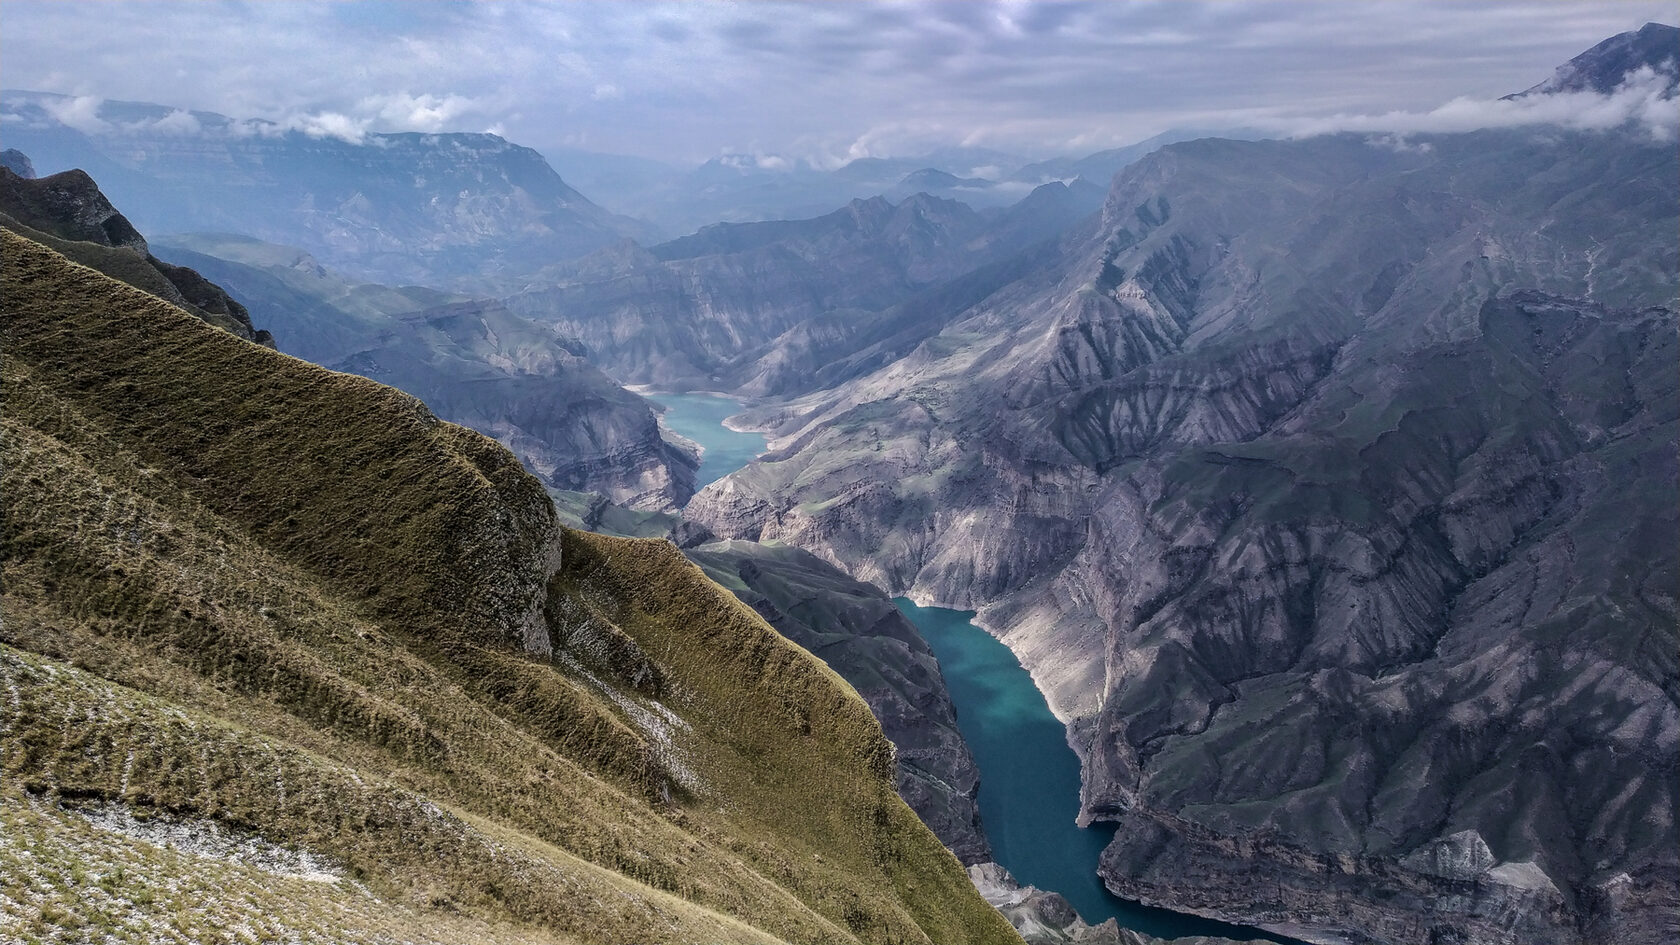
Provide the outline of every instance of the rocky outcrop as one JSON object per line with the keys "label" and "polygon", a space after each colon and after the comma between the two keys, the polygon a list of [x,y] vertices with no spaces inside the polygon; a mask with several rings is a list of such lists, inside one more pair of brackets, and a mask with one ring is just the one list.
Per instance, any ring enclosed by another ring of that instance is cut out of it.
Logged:
{"label": "rocky outcrop", "polygon": [[312,135],[266,123],[142,103],[102,102],[97,121],[82,130],[70,129],[52,116],[63,96],[13,91],[2,101],[9,138],[44,168],[82,167],[98,178],[141,227],[153,232],[232,232],[305,249],[366,282],[438,284],[481,290],[517,286],[520,277],[558,260],[579,256],[628,236],[647,238],[647,226],[606,212],[565,183],[537,152],[490,134],[422,134]]}
{"label": "rocky outcrop", "polygon": [[193,270],[165,263],[151,255],[147,242],[123,214],[115,208],[86,173],[76,169],[38,179],[13,172],[10,167],[0,167],[0,226],[47,244],[76,261],[157,296],[247,340],[273,347],[271,333],[253,327],[248,311],[223,290]]}
{"label": "rocky outcrop", "polygon": [[1084,816],[1122,823],[1101,872],[1125,897],[1328,941],[1601,941],[1659,941],[1675,932],[1660,906],[1680,890],[1671,772],[1680,756],[1673,492],[1679,394],[1672,367],[1679,169],[1672,150],[1635,134],[1544,131],[1439,136],[1410,151],[1347,137],[1288,142],[1198,141],[1167,147],[1117,177],[1100,220],[1064,239],[1058,261],[1001,286],[885,368],[757,415],[774,431],[769,455],[697,496],[686,514],[718,535],[795,544],[889,590],[970,609],[1021,656],[1085,760]]}

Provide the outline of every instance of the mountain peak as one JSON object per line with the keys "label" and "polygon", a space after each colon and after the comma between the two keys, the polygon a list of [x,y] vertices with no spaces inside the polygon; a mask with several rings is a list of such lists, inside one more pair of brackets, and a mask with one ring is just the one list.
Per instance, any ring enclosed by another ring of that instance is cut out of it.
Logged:
{"label": "mountain peak", "polygon": [[8,165],[0,175],[0,211],[62,239],[88,242],[107,247],[131,249],[143,255],[149,251],[146,241],[128,219],[115,208],[88,174],[77,168],[37,179],[14,173]]}
{"label": "mountain peak", "polygon": [[32,162],[29,157],[17,149],[8,148],[0,152],[0,166],[5,168],[25,179],[33,179],[37,176]]}
{"label": "mountain peak", "polygon": [[1607,95],[1622,84],[1628,74],[1645,67],[1666,77],[1670,93],[1680,86],[1680,28],[1652,22],[1635,31],[1624,32],[1608,38],[1558,67],[1549,79],[1521,92],[1503,97],[1507,100],[1535,95],[1589,91]]}

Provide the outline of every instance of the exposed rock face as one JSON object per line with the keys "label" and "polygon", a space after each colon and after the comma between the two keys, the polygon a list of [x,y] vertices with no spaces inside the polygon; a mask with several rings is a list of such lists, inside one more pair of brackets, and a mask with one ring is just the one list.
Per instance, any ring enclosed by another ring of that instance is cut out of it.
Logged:
{"label": "exposed rock face", "polygon": [[152,232],[232,231],[303,248],[365,280],[392,283],[445,283],[460,287],[502,286],[555,260],[581,255],[627,236],[646,237],[646,226],[608,213],[568,186],[536,152],[488,134],[372,134],[350,140],[144,103],[103,102],[96,130],[76,131],[55,120],[52,111],[65,97],[38,93],[9,92],[0,113],[10,139],[44,168],[83,167],[100,180],[141,226]]}
{"label": "exposed rock face", "polygon": [[305,253],[247,240],[206,238],[186,241],[223,258],[176,246],[161,251],[206,272],[240,295],[277,335],[281,349],[332,368],[372,378],[418,396],[439,415],[494,437],[515,452],[532,472],[553,488],[597,491],[620,504],[637,509],[672,510],[685,503],[694,490],[695,457],[664,440],[651,407],[572,352],[561,338],[494,302],[464,299],[426,290],[357,284],[323,267]]}
{"label": "exposed rock face", "polygon": [[826,562],[795,548],[733,541],[700,545],[684,552],[712,578],[732,591],[777,630],[824,661],[859,691],[897,749],[897,785],[901,797],[965,865],[989,860],[991,855],[975,800],[980,774],[956,724],[955,713],[936,659],[915,628],[877,588],[854,581]]}
{"label": "exposed rock face", "polygon": [[693,235],[645,250],[628,244],[549,271],[543,285],[507,299],[508,306],[582,342],[590,358],[626,382],[739,390],[762,394],[809,391],[807,375],[826,363],[822,358],[837,340],[850,354],[903,327],[904,313],[896,309],[917,294],[1058,233],[1090,210],[1077,194],[1056,183],[1009,213],[985,216],[960,203],[917,194],[895,205],[880,197],[856,201],[826,216],[806,220],[708,226]]}
{"label": "exposed rock face", "polygon": [[1117,921],[1111,918],[1095,926],[1088,925],[1061,895],[1028,886],[1024,887],[1000,864],[988,862],[968,866],[969,876],[986,900],[1000,910],[1030,945],[1179,945],[1237,945],[1233,940],[1202,936],[1161,939],[1119,927]]}
{"label": "exposed rock face", "polygon": [[8,173],[0,177],[4,184],[2,210],[15,219],[64,240],[86,242],[102,246],[127,248],[143,255],[148,253],[147,243],[125,216],[118,212],[87,174],[79,170],[68,170],[42,180]]}
{"label": "exposed rock face", "polygon": [[889,367],[778,409],[771,455],[697,495],[687,514],[720,536],[795,543],[887,589],[970,609],[1022,657],[1085,760],[1085,816],[1121,821],[1102,874],[1122,896],[1311,937],[1355,941],[1659,941],[1673,937],[1680,864],[1674,817],[1680,744],[1674,487],[1680,393],[1673,368],[1680,171],[1672,148],[1632,135],[1545,131],[1437,136],[1411,152],[1346,137],[1283,143],[1200,141],[1167,147],[1117,177],[1100,220],[1065,239],[1059,261],[1002,285]]}
{"label": "exposed rock face", "polygon": [[146,240],[110,202],[86,173],[75,169],[39,179],[16,173],[8,166],[0,167],[0,226],[47,243],[74,260],[159,297],[245,339],[273,347],[270,332],[254,329],[248,311],[219,287],[192,270],[162,262],[150,254]]}

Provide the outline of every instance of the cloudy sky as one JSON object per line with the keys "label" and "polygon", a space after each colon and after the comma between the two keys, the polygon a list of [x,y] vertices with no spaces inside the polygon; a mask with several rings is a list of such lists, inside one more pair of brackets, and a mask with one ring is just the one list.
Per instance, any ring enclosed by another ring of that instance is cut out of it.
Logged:
{"label": "cloudy sky", "polygon": [[940,144],[977,144],[1032,156],[1090,153],[1174,127],[1326,127],[1373,115],[1429,115],[1527,87],[1546,78],[1551,68],[1613,33],[1677,19],[1673,0],[1590,2],[1142,2],[565,3],[35,2],[0,0],[0,56],[5,87],[157,103],[276,120],[322,119],[343,130],[493,130],[537,148],[571,147],[695,163],[723,153],[782,154],[831,164],[852,157],[918,153]]}

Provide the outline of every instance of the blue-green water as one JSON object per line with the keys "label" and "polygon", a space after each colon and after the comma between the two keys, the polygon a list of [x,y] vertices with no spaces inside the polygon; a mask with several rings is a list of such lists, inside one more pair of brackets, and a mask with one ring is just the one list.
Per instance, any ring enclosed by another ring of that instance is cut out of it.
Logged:
{"label": "blue-green water", "polygon": [[[1113,836],[1113,826],[1076,827],[1081,774],[1077,757],[1066,742],[1064,727],[1056,720],[1028,674],[1004,644],[971,623],[973,612],[918,607],[903,598],[896,604],[915,623],[937,656],[958,714],[958,724],[975,757],[982,778],[978,801],[995,857],[1021,882],[1064,894],[1087,922],[1095,924],[1114,916],[1123,927],[1166,938],[1196,935],[1289,942],[1261,931],[1139,905],[1116,898],[1103,887],[1095,872],[1100,852]],[[705,447],[696,485],[704,486],[748,464],[766,448],[763,435],[730,431],[721,422],[741,409],[740,403],[721,396],[697,394],[657,394],[652,398],[664,407],[666,426]]]}
{"label": "blue-green water", "polygon": [[766,450],[766,439],[762,434],[733,432],[723,425],[724,419],[741,411],[743,404],[722,396],[706,394],[656,394],[649,398],[666,409],[663,415],[666,425],[681,435],[701,444],[704,449],[696,479],[696,490],[745,466]]}
{"label": "blue-green water", "polygon": [[1120,899],[1107,891],[1096,874],[1099,854],[1115,834],[1112,825],[1077,827],[1080,785],[1079,759],[1066,742],[1065,730],[1011,650],[971,622],[973,612],[918,606],[901,597],[894,602],[919,629],[938,659],[957,713],[958,726],[973,753],[981,775],[978,799],[983,825],[997,860],[1021,882],[1063,894],[1086,921],[1095,924],[1114,916],[1121,926],[1163,938],[1198,935],[1290,941],[1258,930],[1149,907]]}

